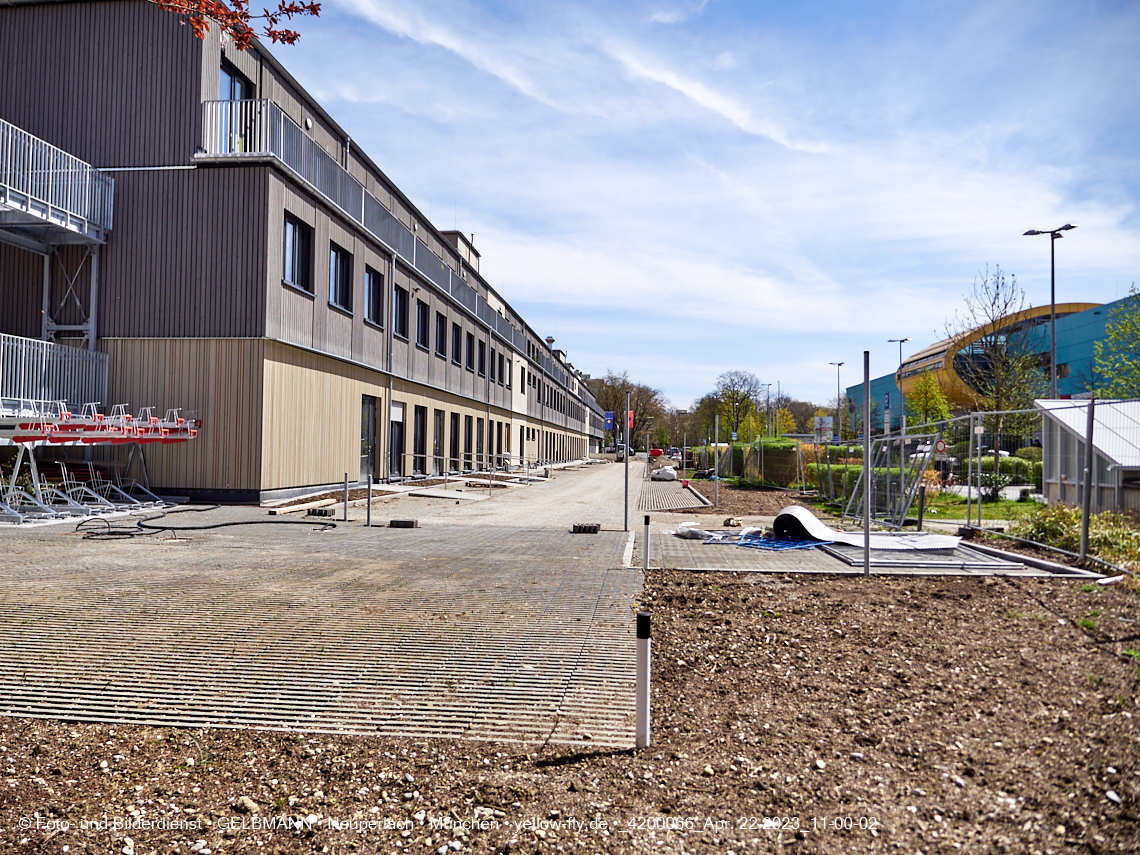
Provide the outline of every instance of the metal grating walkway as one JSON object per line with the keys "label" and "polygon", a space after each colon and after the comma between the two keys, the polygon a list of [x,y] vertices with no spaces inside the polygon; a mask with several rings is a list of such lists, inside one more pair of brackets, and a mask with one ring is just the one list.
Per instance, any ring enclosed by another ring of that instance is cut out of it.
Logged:
{"label": "metal grating walkway", "polygon": [[639,510],[654,511],[700,507],[710,504],[696,494],[694,490],[682,486],[680,481],[661,481],[643,480],[638,505]]}
{"label": "metal grating walkway", "polygon": [[[586,538],[549,530],[449,528],[428,531],[347,529],[316,535],[303,527],[281,528],[270,538],[261,526],[196,536],[193,542],[127,541],[100,545],[119,556],[116,569],[42,567],[0,570],[0,715],[179,726],[227,727],[552,742],[584,746],[627,747],[633,740],[634,641],[630,607],[642,586],[640,572],[619,568],[622,534],[612,533]],[[306,564],[285,569],[277,553],[293,550]],[[161,565],[140,561],[142,549],[166,553]],[[203,542],[224,547],[220,564],[217,549],[194,558]],[[227,532],[258,541],[238,546]]]}

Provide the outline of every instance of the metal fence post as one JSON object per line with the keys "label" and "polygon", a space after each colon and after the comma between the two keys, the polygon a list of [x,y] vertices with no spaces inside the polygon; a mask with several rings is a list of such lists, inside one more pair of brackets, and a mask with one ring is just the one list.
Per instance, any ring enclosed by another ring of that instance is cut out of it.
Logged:
{"label": "metal fence post", "polygon": [[870,434],[871,428],[870,419],[871,415],[870,394],[870,358],[869,351],[864,351],[864,374],[863,387],[864,409],[863,429],[864,435],[864,510],[863,519],[864,541],[864,576],[870,576],[870,515],[872,511],[870,496],[870,451],[871,447]]}
{"label": "metal fence post", "polygon": [[347,517],[349,497],[349,476],[346,471],[344,479],[344,504],[343,521],[347,522]]}
{"label": "metal fence post", "polygon": [[372,475],[370,471],[367,477],[366,518],[366,526],[371,528],[371,509],[372,487]]}
{"label": "metal fence post", "polygon": [[719,504],[719,427],[719,413],[715,417],[714,445],[715,449],[713,459],[714,497],[714,507]]}
{"label": "metal fence post", "polygon": [[1092,500],[1093,482],[1093,475],[1095,459],[1093,441],[1095,422],[1094,412],[1095,408],[1095,399],[1090,398],[1088,402],[1085,446],[1084,491],[1082,505],[1080,540],[1080,557],[1082,561],[1086,559],[1088,550],[1089,526]]}

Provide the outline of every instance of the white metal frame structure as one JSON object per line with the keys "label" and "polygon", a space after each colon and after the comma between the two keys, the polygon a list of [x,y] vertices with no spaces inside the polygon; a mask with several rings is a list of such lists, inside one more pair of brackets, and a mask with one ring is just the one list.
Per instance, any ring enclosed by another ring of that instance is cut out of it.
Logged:
{"label": "white metal frame structure", "polygon": [[[42,339],[52,342],[58,336],[79,338],[88,350],[96,349],[100,249],[113,225],[113,181],[112,177],[57,147],[0,118],[0,241],[37,254],[43,257],[43,302]],[[75,270],[68,272],[58,260],[67,285],[59,301],[52,301],[52,286],[59,246],[83,245],[88,248]],[[59,323],[55,320],[66,306],[78,310],[79,323]],[[86,290],[80,279],[86,267]]]}

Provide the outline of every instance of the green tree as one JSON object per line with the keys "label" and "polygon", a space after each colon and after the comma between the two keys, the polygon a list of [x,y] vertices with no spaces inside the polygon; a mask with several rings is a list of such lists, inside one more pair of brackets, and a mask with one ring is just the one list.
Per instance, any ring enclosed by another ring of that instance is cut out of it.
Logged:
{"label": "green tree", "polygon": [[797,425],[795,416],[788,408],[779,408],[773,415],[774,432],[776,437],[782,436],[783,434],[796,432]]}
{"label": "green tree", "polygon": [[1094,344],[1095,373],[1098,378],[1098,396],[1119,399],[1140,398],[1140,293],[1133,283],[1128,296],[1112,309],[1106,328],[1105,339]]}
{"label": "green tree", "polygon": [[951,415],[947,398],[933,373],[925,372],[918,377],[906,399],[906,409],[909,421],[916,425],[949,419]]}

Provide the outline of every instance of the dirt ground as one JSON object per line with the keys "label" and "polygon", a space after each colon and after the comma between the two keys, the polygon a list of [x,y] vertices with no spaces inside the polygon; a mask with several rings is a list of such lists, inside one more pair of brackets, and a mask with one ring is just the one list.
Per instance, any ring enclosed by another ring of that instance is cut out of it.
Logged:
{"label": "dirt ground", "polygon": [[0,718],[0,852],[198,853],[511,852],[854,852],[1091,853],[1140,851],[1140,733],[1137,729],[1137,661],[1140,594],[1120,585],[1102,589],[1069,580],[793,577],[650,571],[641,606],[654,613],[652,745],[640,751],[569,754],[556,746],[408,740],[225,730],[189,730]]}
{"label": "dirt ground", "polygon": [[810,501],[798,492],[790,491],[751,489],[743,489],[723,483],[718,485],[714,482],[701,479],[688,482],[710,501],[717,500],[715,505],[701,508],[685,509],[685,513],[707,514],[724,516],[776,516],[783,508],[794,504],[810,507]]}

